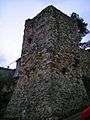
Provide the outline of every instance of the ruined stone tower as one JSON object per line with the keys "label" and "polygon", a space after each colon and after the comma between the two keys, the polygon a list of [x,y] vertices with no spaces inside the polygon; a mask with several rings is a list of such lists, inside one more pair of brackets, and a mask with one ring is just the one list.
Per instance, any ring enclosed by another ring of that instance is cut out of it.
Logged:
{"label": "ruined stone tower", "polygon": [[76,23],[73,22],[73,20],[63,13],[52,6],[50,6],[46,8],[35,17],[31,19],[26,20],[23,40],[22,53],[21,59],[20,76],[16,89],[11,99],[7,108],[6,115],[7,119],[9,119],[9,120],[13,118],[16,120],[59,120],[71,115],[79,111],[83,108],[88,105],[88,99],[83,83],[81,79],[82,74],[81,70],[79,48],[79,40],[78,29]]}

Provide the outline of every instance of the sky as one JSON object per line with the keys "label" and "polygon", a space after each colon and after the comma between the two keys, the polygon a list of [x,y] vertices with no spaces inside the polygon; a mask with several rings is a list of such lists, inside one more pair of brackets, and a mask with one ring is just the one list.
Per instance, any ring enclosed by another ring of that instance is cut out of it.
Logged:
{"label": "sky", "polygon": [[[90,0],[0,0],[0,67],[5,67],[10,66],[11,69],[14,69],[15,67],[15,62],[21,55],[22,44],[23,40],[24,28],[25,20],[29,18],[31,18],[31,19],[35,16],[46,7],[50,5],[52,5],[66,14],[70,16],[72,12],[76,12],[80,17],[84,18],[84,20],[87,24],[88,22],[88,30],[90,30]],[[83,38],[82,42],[90,40],[90,34],[87,35],[87,36]]]}

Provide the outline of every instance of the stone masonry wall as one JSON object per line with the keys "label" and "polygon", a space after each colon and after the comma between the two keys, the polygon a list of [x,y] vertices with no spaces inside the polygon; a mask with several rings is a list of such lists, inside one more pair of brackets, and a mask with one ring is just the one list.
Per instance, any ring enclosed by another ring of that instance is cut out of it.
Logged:
{"label": "stone masonry wall", "polygon": [[67,16],[52,6],[50,6],[45,9],[42,12],[32,19],[30,19],[26,20],[24,33],[22,51],[21,62],[20,73],[20,77],[18,81],[16,89],[10,102],[7,108],[6,114],[6,118],[10,120],[12,118],[20,120],[59,120],[65,117],[75,113],[80,110],[81,110],[86,106],[88,105],[88,99],[83,83],[81,79],[82,74],[80,64],[80,51],[78,46],[79,42],[77,42],[79,38],[77,30],[77,25]]}

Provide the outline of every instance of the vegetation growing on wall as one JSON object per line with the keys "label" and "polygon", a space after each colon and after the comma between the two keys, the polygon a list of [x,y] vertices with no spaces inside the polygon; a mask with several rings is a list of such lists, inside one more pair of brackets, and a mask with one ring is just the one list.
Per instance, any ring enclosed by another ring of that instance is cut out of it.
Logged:
{"label": "vegetation growing on wall", "polygon": [[80,17],[77,13],[73,12],[71,15],[71,18],[75,21],[77,22],[78,26],[78,30],[81,36],[81,38],[85,36],[89,33],[89,30],[87,28],[88,24],[84,22],[84,19]]}
{"label": "vegetation growing on wall", "polygon": [[88,96],[90,100],[90,76],[84,76],[83,74],[82,79],[83,81],[88,95]]}
{"label": "vegetation growing on wall", "polygon": [[89,41],[81,43],[80,42],[80,47],[85,50],[89,50],[90,52],[90,39]]}
{"label": "vegetation growing on wall", "polygon": [[16,83],[16,82],[13,78],[14,70],[7,69],[3,68],[0,67],[0,119],[2,117],[6,109],[8,103],[11,97],[15,87]]}

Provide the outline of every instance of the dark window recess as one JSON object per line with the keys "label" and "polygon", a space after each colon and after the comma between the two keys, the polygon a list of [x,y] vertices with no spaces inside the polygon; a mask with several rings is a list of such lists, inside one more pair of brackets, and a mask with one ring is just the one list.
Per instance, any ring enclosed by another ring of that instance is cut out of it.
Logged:
{"label": "dark window recess", "polygon": [[65,66],[62,70],[63,75],[65,75],[65,74],[67,70]]}

